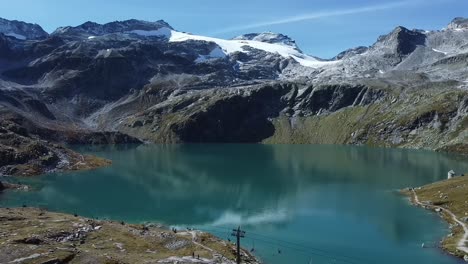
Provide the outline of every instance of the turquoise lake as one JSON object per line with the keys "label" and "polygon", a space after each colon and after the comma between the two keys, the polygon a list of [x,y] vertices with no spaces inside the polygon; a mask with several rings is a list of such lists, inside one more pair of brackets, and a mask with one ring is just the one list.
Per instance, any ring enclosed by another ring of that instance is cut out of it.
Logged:
{"label": "turquoise lake", "polygon": [[99,147],[82,147],[79,151],[111,159],[113,166],[90,171],[51,174],[19,181],[32,185],[36,191],[26,192],[9,191],[0,195],[0,206],[7,207],[26,205],[46,208],[50,210],[128,222],[160,222],[181,228],[191,227],[208,231],[224,239],[230,238],[230,230],[240,225],[247,235],[241,242],[244,249],[254,249],[254,254],[267,263],[368,263],[372,264],[417,263],[452,264],[461,262],[436,248],[421,248],[421,244],[435,245],[449,232],[448,225],[434,213],[411,206],[406,198],[397,194],[395,190],[406,187],[423,185],[445,178],[449,170],[468,173],[468,159],[462,157],[427,151],[371,148],[350,146],[308,145],[189,144],[185,145],[154,145]]}

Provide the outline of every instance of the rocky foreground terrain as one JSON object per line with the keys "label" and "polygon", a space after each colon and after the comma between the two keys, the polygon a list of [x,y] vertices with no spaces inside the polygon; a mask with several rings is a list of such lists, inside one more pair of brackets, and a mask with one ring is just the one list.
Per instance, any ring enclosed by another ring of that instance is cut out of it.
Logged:
{"label": "rocky foreground terrain", "polygon": [[308,143],[359,144],[389,147],[419,148],[468,154],[468,19],[456,18],[445,29],[432,31],[398,27],[388,34],[379,37],[373,46],[352,48],[328,60],[304,54],[294,40],[284,35],[269,32],[248,34],[227,40],[195,35],[176,30],[164,21],[149,22],[136,20],[118,21],[102,25],[90,21],[75,27],[61,27],[49,35],[37,25],[16,21],[0,20],[0,117],[1,121],[0,173],[6,175],[36,174],[55,169],[68,169],[83,161],[79,155],[55,144],[101,144],[146,142],[167,143],[200,142]]}
{"label": "rocky foreground terrain", "polygon": [[[77,216],[47,212],[43,210],[31,208],[22,208],[16,209],[0,208],[0,263],[29,263],[33,264],[56,263],[174,263],[224,263],[228,264],[235,263],[235,246],[201,231],[187,230],[174,232],[160,225],[151,224],[141,225],[132,225],[121,222],[116,222],[88,219]],[[247,252],[241,251],[242,263],[260,263]]]}

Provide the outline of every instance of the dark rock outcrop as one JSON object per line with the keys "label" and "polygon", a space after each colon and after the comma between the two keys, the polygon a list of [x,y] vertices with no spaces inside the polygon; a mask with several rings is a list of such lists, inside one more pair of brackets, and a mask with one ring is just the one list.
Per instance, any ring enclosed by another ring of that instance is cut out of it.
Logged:
{"label": "dark rock outcrop", "polygon": [[282,86],[268,86],[261,89],[253,90],[249,96],[234,95],[223,98],[210,105],[203,111],[198,111],[190,115],[189,119],[184,122],[172,125],[171,130],[184,142],[216,142],[220,143],[225,142],[248,142],[252,143],[259,142],[266,138],[271,137],[274,133],[274,127],[269,119],[279,116],[280,110],[284,108],[286,104],[279,99],[288,91]]}

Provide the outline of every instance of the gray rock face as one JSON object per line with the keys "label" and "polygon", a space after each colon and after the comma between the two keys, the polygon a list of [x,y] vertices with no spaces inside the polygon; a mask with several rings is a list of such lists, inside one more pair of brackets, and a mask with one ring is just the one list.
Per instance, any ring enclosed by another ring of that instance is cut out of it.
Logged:
{"label": "gray rock face", "polygon": [[346,58],[352,57],[366,52],[369,48],[368,47],[360,46],[361,47],[352,48],[347,50],[340,53],[331,60],[340,60]]}
{"label": "gray rock face", "polygon": [[48,33],[43,30],[40,26],[36,24],[32,24],[14,20],[12,21],[0,18],[0,33],[6,36],[21,40],[32,40],[43,39],[48,37]]}
{"label": "gray rock face", "polygon": [[379,37],[378,41],[371,48],[371,50],[379,50],[385,54],[389,54],[395,56],[402,56],[407,55],[414,51],[418,46],[424,46],[426,38],[425,34],[421,33],[416,30],[409,30],[403,27],[398,27],[389,34]]}

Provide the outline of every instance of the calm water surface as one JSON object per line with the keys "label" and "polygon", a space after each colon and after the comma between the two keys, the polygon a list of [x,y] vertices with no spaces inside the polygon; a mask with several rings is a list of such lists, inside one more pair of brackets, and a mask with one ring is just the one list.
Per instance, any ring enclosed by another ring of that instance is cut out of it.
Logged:
{"label": "calm water surface", "polygon": [[246,249],[254,248],[255,254],[268,263],[420,263],[451,264],[460,262],[435,248],[422,249],[420,244],[433,245],[449,232],[448,227],[438,216],[427,211],[409,206],[406,199],[394,193],[395,189],[420,185],[443,179],[449,170],[468,171],[468,162],[464,158],[425,151],[384,149],[342,146],[291,145],[156,145],[84,148],[80,151],[112,159],[112,167],[91,171],[46,175],[26,181],[38,189],[34,192],[7,192],[0,197],[0,206],[20,206],[24,204],[87,216],[134,222],[156,221],[179,227],[193,227],[205,230],[227,240],[231,229],[239,225],[247,232],[242,244]]}

